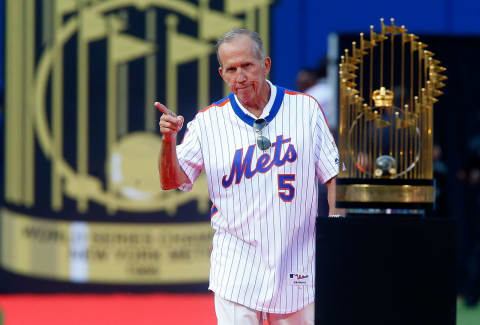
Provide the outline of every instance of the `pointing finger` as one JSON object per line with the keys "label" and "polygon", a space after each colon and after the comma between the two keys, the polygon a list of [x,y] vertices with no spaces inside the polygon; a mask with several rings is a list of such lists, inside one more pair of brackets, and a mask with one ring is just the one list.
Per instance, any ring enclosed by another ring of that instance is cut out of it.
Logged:
{"label": "pointing finger", "polygon": [[166,114],[172,116],[177,116],[164,105],[159,102],[155,102],[154,104],[157,109],[164,114]]}

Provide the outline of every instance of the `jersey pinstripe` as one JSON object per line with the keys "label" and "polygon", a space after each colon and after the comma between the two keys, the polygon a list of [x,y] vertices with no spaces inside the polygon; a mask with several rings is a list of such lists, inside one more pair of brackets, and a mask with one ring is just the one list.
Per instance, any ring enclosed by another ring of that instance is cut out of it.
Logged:
{"label": "jersey pinstripe", "polygon": [[[270,99],[264,110],[268,124],[262,132],[272,143],[272,147],[264,152],[256,146],[256,134],[252,126],[254,118],[241,105],[232,94],[200,111],[188,125],[183,142],[176,148],[180,165],[193,184],[203,168],[206,172],[209,194],[213,203],[211,224],[215,231],[211,256],[210,289],[223,298],[259,311],[274,313],[289,313],[299,310],[314,300],[315,219],[317,212],[317,195],[318,181],[326,182],[338,173],[338,151],[318,103],[310,96],[286,90],[270,84],[272,89]],[[181,185],[182,190],[191,190],[192,184]]]}

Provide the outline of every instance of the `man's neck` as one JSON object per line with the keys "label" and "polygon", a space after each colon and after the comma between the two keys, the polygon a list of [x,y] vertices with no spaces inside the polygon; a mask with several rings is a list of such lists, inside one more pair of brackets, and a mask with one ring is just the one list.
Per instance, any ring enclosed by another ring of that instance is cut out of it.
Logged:
{"label": "man's neck", "polygon": [[265,82],[265,83],[262,90],[261,89],[261,94],[254,105],[250,105],[242,103],[242,104],[247,110],[258,118],[262,115],[264,108],[268,102],[270,98],[271,91],[270,86],[268,82]]}

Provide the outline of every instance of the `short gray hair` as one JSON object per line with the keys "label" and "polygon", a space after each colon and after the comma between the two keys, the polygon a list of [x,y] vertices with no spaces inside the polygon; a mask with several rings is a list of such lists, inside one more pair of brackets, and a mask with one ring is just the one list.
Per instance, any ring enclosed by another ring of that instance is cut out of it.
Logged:
{"label": "short gray hair", "polygon": [[216,49],[217,59],[221,67],[222,65],[219,55],[219,49],[222,44],[227,42],[227,43],[241,36],[248,36],[253,42],[254,46],[253,50],[258,59],[263,60],[266,56],[264,51],[263,42],[260,36],[257,32],[244,29],[233,29],[222,36],[218,40],[215,47]]}

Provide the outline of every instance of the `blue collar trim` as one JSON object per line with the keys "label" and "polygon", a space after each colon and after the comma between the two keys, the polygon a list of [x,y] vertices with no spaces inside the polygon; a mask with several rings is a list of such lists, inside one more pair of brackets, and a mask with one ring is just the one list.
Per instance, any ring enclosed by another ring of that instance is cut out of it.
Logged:
{"label": "blue collar trim", "polygon": [[[277,86],[277,90],[275,99],[269,114],[265,119],[269,124],[277,114],[281,106],[284,97],[285,89]],[[255,119],[248,115],[243,112],[236,101],[233,93],[230,93],[229,96],[231,105],[236,115],[243,121],[249,125],[253,126]]]}

